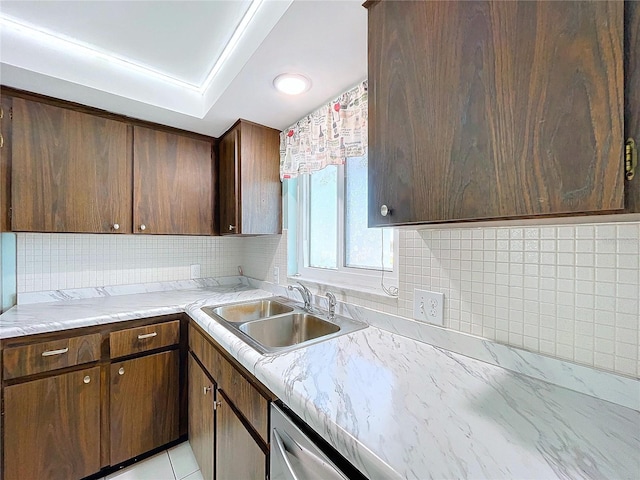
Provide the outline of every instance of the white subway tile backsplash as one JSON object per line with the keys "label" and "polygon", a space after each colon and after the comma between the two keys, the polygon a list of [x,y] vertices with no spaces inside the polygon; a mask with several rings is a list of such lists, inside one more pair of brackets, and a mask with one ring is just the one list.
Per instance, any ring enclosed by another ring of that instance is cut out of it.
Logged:
{"label": "white subway tile backsplash", "polygon": [[[416,231],[400,229],[399,283],[400,295],[391,313],[411,317],[414,288],[427,288],[445,293],[445,327],[474,334],[529,350],[636,377],[640,376],[640,308],[638,298],[640,291],[640,222],[597,224],[570,224],[518,227],[431,227]],[[342,299],[375,309],[375,297],[347,295]],[[264,239],[255,238],[249,250],[262,251]],[[393,305],[385,304],[388,311]]]}
{"label": "white subway tile backsplash", "polygon": [[64,234],[41,234],[17,233],[17,293],[35,291],[64,289],[190,279],[190,264],[201,264],[201,277],[213,277],[237,274],[237,266],[241,264],[244,255],[242,239],[210,237]]}
{"label": "white subway tile backsplash", "polygon": [[[399,299],[347,291],[340,300],[411,318],[414,287],[431,289],[445,294],[445,327],[469,333],[536,352],[635,377],[640,376],[640,307],[638,299],[640,288],[640,222],[624,223],[513,227],[431,227],[420,230],[399,230]],[[287,282],[286,230],[282,235],[246,238],[115,235],[18,234],[18,292],[188,279],[191,264],[200,263],[202,277],[236,275],[239,264],[247,276],[272,282],[274,266],[278,268],[280,285]]]}

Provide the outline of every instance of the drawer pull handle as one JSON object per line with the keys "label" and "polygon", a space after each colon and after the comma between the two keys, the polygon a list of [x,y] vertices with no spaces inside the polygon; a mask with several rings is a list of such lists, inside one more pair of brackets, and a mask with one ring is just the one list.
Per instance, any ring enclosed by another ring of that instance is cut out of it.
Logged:
{"label": "drawer pull handle", "polygon": [[91,379],[90,380],[90,375],[89,377],[88,375],[84,377],[83,382],[86,384],[90,383]]}
{"label": "drawer pull handle", "polygon": [[138,340],[141,340],[154,337],[157,336],[157,332],[153,332],[151,333],[138,335]]}
{"label": "drawer pull handle", "polygon": [[124,367],[120,367],[118,371],[119,376],[120,375],[124,375],[125,371]]}
{"label": "drawer pull handle", "polygon": [[67,353],[69,351],[69,347],[61,349],[46,351],[42,353],[42,357],[45,357],[59,355]]}

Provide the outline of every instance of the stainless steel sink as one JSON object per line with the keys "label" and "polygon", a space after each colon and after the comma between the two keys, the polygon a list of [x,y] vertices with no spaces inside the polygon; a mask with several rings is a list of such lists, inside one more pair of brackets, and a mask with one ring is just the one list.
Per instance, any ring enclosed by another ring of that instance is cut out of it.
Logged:
{"label": "stainless steel sink", "polygon": [[212,313],[222,318],[228,322],[235,323],[242,323],[250,321],[257,320],[281,314],[292,312],[293,308],[273,300],[259,300],[236,304],[226,305],[213,308],[204,306],[203,310],[210,315]]}
{"label": "stainless steel sink", "polygon": [[294,313],[286,315],[247,323],[240,326],[239,329],[257,342],[267,347],[283,347],[295,345],[330,334],[338,332],[341,329],[337,325],[307,313]]}
{"label": "stainless steel sink", "polygon": [[366,324],[341,316],[329,318],[327,314],[319,311],[307,312],[287,299],[278,297],[278,299],[270,299],[202,308],[203,311],[244,341],[263,354],[273,354],[285,352],[323,341],[366,328]]}

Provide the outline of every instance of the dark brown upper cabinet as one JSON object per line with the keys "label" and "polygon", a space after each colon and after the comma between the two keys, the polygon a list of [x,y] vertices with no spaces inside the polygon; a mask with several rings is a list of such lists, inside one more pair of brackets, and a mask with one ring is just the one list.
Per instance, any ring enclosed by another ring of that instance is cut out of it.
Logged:
{"label": "dark brown upper cabinet", "polygon": [[[214,213],[215,170],[213,153],[214,139],[126,118],[75,104],[3,88],[12,96],[2,95],[2,133],[5,144],[0,150],[0,230],[40,232],[129,233],[195,235],[210,235],[217,232]],[[10,205],[12,209],[11,224],[7,225]]]}
{"label": "dark brown upper cabinet", "polygon": [[[637,146],[640,141],[640,2],[632,1],[625,1],[624,5],[625,9],[625,138],[634,138]],[[640,165],[638,165],[633,180],[627,183],[625,191],[625,205],[628,212],[640,212]]]}
{"label": "dark brown upper cabinet", "polygon": [[12,143],[11,147],[12,193],[12,230],[44,232],[108,232],[131,233],[132,201],[132,169],[129,128],[126,123],[69,109],[15,97],[12,106]]}
{"label": "dark brown upper cabinet", "polygon": [[245,234],[252,235],[281,233],[282,187],[279,177],[279,131],[240,119],[219,141],[219,182],[220,234]]}
{"label": "dark brown upper cabinet", "polygon": [[11,194],[11,113],[12,100],[11,97],[4,95],[0,95],[0,232],[6,231],[10,231],[11,227],[10,216]]}
{"label": "dark brown upper cabinet", "polygon": [[460,1],[438,2],[412,1],[368,2],[369,128],[369,226],[376,226],[473,220],[640,211],[638,179],[626,182],[624,168],[624,136],[640,136],[639,9],[637,2],[548,2]]}
{"label": "dark brown upper cabinet", "polygon": [[134,232],[153,234],[176,234],[209,235],[214,233],[214,193],[213,144],[207,139],[172,133],[139,126],[135,126],[133,138],[134,152]]}

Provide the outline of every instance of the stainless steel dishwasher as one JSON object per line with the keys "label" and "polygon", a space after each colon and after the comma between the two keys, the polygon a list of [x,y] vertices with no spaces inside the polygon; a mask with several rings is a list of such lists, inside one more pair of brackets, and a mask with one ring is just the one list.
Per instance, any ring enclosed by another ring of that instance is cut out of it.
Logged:
{"label": "stainless steel dishwasher", "polygon": [[318,436],[314,432],[310,432],[310,428],[298,419],[295,421],[276,404],[272,402],[271,411],[271,431],[270,480],[358,480],[366,478],[335,451],[329,453],[328,448],[334,450],[327,444],[321,449],[318,443],[327,443],[318,438],[312,439],[311,436]]}

